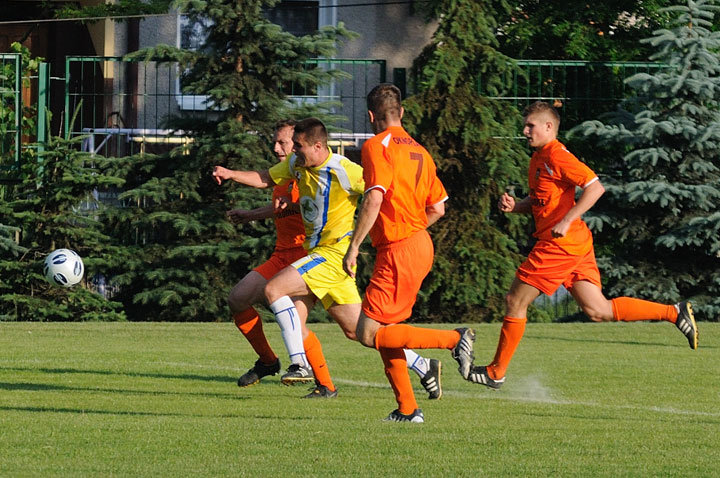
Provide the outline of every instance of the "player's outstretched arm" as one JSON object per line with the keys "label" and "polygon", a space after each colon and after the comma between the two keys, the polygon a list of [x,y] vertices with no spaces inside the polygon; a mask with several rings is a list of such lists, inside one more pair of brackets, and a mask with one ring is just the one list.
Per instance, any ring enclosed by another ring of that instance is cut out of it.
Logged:
{"label": "player's outstretched arm", "polygon": [[556,225],[551,230],[553,237],[564,237],[572,222],[581,216],[590,209],[605,192],[604,186],[598,180],[596,180],[585,187],[581,195],[578,199],[576,203]]}
{"label": "player's outstretched arm", "polygon": [[215,166],[212,174],[217,183],[221,185],[224,180],[231,180],[255,188],[266,188],[275,184],[267,170],[257,171],[246,171],[232,170],[219,166]]}
{"label": "player's outstretched arm", "polygon": [[365,193],[351,241],[343,261],[343,267],[346,273],[352,277],[355,277],[355,270],[357,263],[357,257],[359,253],[359,248],[365,238],[376,221],[383,199],[383,192],[377,188],[373,188]]}
{"label": "player's outstretched arm", "polygon": [[531,213],[531,198],[528,196],[518,202],[514,197],[507,193],[504,193],[500,198],[498,202],[498,207],[501,212],[508,213]]}
{"label": "player's outstretched arm", "polygon": [[258,208],[250,210],[236,209],[231,210],[226,213],[230,221],[236,224],[243,224],[252,221],[266,219],[273,216],[274,208],[273,204],[268,204],[268,205]]}

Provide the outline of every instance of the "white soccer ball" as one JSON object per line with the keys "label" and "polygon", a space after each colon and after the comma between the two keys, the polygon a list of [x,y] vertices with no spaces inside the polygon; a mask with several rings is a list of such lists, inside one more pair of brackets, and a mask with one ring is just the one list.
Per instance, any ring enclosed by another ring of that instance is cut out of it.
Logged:
{"label": "white soccer ball", "polygon": [[81,258],[75,251],[68,249],[57,249],[49,254],[45,260],[43,272],[46,279],[50,284],[68,288],[74,286],[82,280],[84,272],[84,265]]}

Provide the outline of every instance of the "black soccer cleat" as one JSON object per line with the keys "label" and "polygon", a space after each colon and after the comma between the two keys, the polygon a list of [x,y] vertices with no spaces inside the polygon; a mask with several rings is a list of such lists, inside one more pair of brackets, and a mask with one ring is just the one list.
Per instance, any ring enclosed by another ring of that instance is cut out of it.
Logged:
{"label": "black soccer cleat", "polygon": [[458,369],[463,378],[467,379],[474,360],[473,344],[475,340],[475,334],[472,328],[457,328],[456,330],[460,335],[460,339],[451,352],[453,358],[460,364]]}
{"label": "black soccer cleat", "polygon": [[441,361],[434,359],[430,359],[428,365],[428,370],[424,377],[420,381],[421,384],[428,393],[428,399],[432,400],[435,399],[440,399],[442,396],[441,371]]}
{"label": "black soccer cleat", "polygon": [[415,409],[412,414],[407,415],[400,413],[398,409],[393,410],[383,421],[396,422],[424,423],[424,417],[423,413],[421,409]]}
{"label": "black soccer cleat", "polygon": [[323,385],[318,384],[309,394],[304,396],[303,398],[311,399],[312,398],[336,398],[338,394],[337,389],[331,390],[327,387]]}
{"label": "black soccer cleat", "polygon": [[299,383],[304,383],[311,382],[315,379],[313,373],[311,369],[302,365],[293,363],[288,367],[287,371],[281,378],[281,382],[286,385],[293,385]]}
{"label": "black soccer cleat", "polygon": [[675,326],[685,335],[688,340],[690,348],[694,350],[698,348],[698,330],[690,302],[681,302],[675,305],[678,309],[678,315]]}
{"label": "black soccer cleat", "polygon": [[240,387],[247,387],[255,384],[259,382],[261,378],[271,375],[274,375],[278,373],[280,369],[280,362],[278,358],[274,363],[268,365],[264,364],[258,359],[252,368],[251,368],[237,380],[237,385]]}
{"label": "black soccer cleat", "polygon": [[467,380],[473,383],[484,385],[492,389],[496,390],[500,388],[503,384],[505,380],[505,377],[498,379],[492,379],[488,374],[486,366],[475,366],[472,367],[468,376]]}

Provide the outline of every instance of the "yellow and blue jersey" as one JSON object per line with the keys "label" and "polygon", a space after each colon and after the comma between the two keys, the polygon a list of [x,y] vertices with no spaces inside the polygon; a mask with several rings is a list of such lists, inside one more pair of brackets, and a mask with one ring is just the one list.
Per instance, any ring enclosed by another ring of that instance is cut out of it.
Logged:
{"label": "yellow and blue jersey", "polygon": [[334,244],[351,235],[355,225],[354,217],[359,197],[364,193],[364,181],[361,167],[343,156],[329,152],[328,158],[318,167],[307,167],[296,165],[296,155],[294,154],[287,160],[278,163],[269,169],[270,176],[276,184],[283,184],[296,179],[300,194],[299,201],[306,233],[305,248],[310,250],[318,246]]}

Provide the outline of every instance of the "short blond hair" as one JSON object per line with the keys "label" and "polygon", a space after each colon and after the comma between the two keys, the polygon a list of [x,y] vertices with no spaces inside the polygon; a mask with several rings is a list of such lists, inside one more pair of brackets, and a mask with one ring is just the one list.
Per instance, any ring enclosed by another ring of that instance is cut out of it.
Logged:
{"label": "short blond hair", "polygon": [[529,116],[533,114],[547,114],[551,116],[555,125],[556,129],[559,129],[561,119],[559,114],[557,110],[547,102],[540,101],[536,101],[526,107],[523,111],[523,117],[527,118]]}

